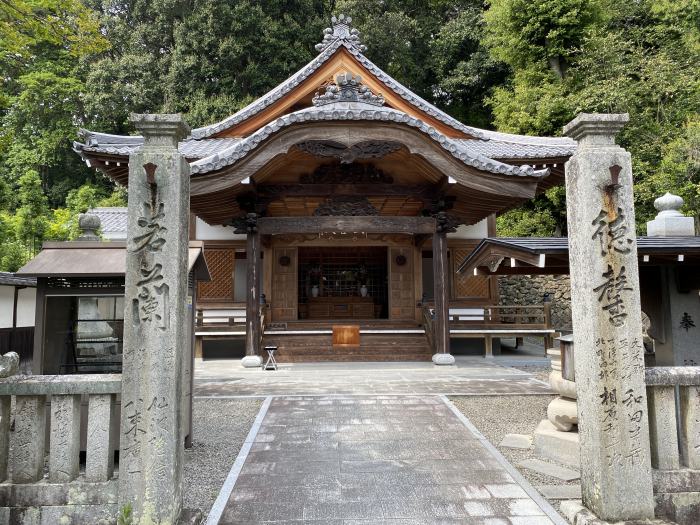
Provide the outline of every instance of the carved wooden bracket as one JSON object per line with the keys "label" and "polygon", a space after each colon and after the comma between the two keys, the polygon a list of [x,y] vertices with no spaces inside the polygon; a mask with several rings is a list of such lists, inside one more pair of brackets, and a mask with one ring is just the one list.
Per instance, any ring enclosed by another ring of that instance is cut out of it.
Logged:
{"label": "carved wooden bracket", "polygon": [[312,215],[317,216],[374,216],[379,215],[379,211],[372,205],[366,197],[356,196],[337,196],[328,198],[326,201],[319,205]]}

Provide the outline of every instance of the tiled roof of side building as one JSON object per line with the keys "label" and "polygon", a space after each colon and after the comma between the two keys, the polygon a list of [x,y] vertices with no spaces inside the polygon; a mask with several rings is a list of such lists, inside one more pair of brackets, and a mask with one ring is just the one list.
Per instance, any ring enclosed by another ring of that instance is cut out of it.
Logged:
{"label": "tiled roof of side building", "polygon": [[93,214],[99,217],[103,234],[122,234],[122,237],[125,238],[127,229],[128,215],[128,209],[125,207],[100,207],[89,210],[89,213]]}
{"label": "tiled roof of side building", "polygon": [[10,286],[29,287],[36,287],[36,278],[28,277],[20,277],[11,272],[0,272],[0,285]]}

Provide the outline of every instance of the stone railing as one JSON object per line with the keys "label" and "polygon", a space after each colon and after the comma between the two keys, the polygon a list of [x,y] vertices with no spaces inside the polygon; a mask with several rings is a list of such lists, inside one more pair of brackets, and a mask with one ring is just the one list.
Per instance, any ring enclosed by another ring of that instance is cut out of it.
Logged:
{"label": "stone railing", "polygon": [[[649,407],[651,452],[652,466],[657,469],[677,469],[682,466],[700,470],[700,367],[655,367],[646,369],[646,381]],[[676,387],[679,387],[678,406],[676,406]]]}
{"label": "stone railing", "polygon": [[685,367],[661,367],[647,368],[645,372],[649,412],[650,446],[656,508],[657,515],[666,517],[680,524],[700,524],[700,367]]}
{"label": "stone railing", "polygon": [[[46,509],[55,514],[57,524],[62,516],[87,515],[100,520],[107,515],[115,516],[117,508],[117,480],[114,476],[114,435],[118,435],[113,426],[119,423],[114,413],[117,395],[121,393],[121,374],[102,374],[97,375],[55,375],[13,376],[0,381],[0,522],[4,514],[9,519],[17,512],[25,513],[27,508],[32,508],[49,523]],[[80,462],[81,444],[81,416],[84,397],[87,401],[87,419],[82,426],[86,430],[85,447],[85,467],[82,473]],[[16,398],[13,410],[12,397]]]}

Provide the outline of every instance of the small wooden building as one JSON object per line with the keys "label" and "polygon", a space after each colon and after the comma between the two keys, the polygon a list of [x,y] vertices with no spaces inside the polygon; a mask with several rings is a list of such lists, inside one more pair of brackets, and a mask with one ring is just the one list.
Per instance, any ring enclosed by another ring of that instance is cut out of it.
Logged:
{"label": "small wooden building", "polygon": [[[691,235],[675,236],[637,236],[637,246],[642,310],[648,319],[647,333],[653,342],[647,349],[650,353],[653,349],[653,360],[647,359],[657,366],[696,366],[700,364],[700,334],[698,327],[700,316],[700,237],[693,235],[691,218]],[[495,276],[500,275],[565,275],[569,273],[568,239],[564,237],[550,238],[496,238],[485,238],[470,255],[458,264],[458,271],[465,275]]]}
{"label": "small wooden building", "polygon": [[[46,374],[120,372],[123,349],[124,285],[126,242],[73,241],[69,242],[46,242],[38,255],[17,272],[18,276],[36,279],[36,300],[34,305],[36,321],[33,354],[33,374]],[[190,242],[188,269],[190,270],[188,308],[192,328],[196,307],[196,282],[209,280],[209,274],[202,253],[202,243]]]}
{"label": "small wooden building", "polygon": [[[463,124],[416,95],[376,66],[362,53],[365,49],[347,17],[335,21],[317,48],[319,55],[284,82],[243,109],[220,122],[194,130],[179,146],[191,165],[192,238],[202,239],[201,233],[212,234],[203,247],[214,280],[203,286],[202,303],[230,312],[245,306],[246,354],[258,357],[263,343],[276,343],[282,360],[325,359],[427,359],[431,354],[449,352],[447,312],[466,310],[495,302],[495,287],[487,278],[457,275],[455,262],[463,259],[483,237],[495,234],[495,215],[563,182],[564,163],[574,151],[575,142],[567,138],[542,138],[492,132]],[[144,140],[139,136],[117,136],[84,130],[74,149],[87,164],[122,184],[127,184],[129,156]],[[339,323],[360,326],[361,347],[350,350],[332,346],[331,328]],[[422,306],[432,305],[435,338],[426,339]]]}

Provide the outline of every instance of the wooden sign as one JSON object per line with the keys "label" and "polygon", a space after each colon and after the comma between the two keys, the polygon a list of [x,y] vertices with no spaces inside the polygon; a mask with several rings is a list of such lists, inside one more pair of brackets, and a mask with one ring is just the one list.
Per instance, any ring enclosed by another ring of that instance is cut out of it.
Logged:
{"label": "wooden sign", "polygon": [[333,346],[352,347],[360,347],[360,329],[359,325],[334,325],[333,328],[332,342]]}

